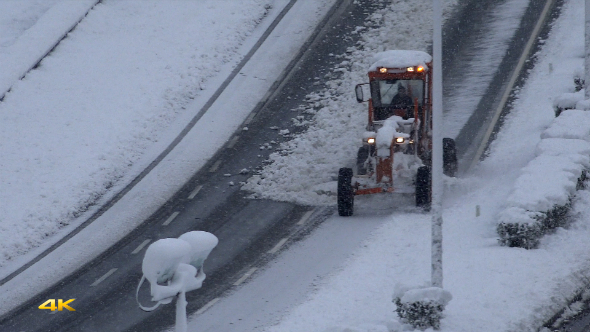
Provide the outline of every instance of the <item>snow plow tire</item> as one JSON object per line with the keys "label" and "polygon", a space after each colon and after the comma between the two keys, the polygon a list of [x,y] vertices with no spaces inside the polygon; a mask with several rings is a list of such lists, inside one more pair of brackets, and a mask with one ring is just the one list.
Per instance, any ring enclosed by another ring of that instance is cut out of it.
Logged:
{"label": "snow plow tire", "polygon": [[416,178],[416,189],[415,194],[416,202],[416,206],[426,208],[430,207],[431,199],[431,172],[429,166],[422,166],[418,168]]}
{"label": "snow plow tire", "polygon": [[354,204],[354,194],[351,182],[352,182],[353,170],[350,168],[339,168],[338,181],[337,196],[338,208],[338,212],[340,216],[350,216],[353,214]]}
{"label": "snow plow tire", "polygon": [[458,161],[457,157],[455,141],[451,138],[443,138],[443,173],[447,176],[451,177],[455,177],[458,170]]}

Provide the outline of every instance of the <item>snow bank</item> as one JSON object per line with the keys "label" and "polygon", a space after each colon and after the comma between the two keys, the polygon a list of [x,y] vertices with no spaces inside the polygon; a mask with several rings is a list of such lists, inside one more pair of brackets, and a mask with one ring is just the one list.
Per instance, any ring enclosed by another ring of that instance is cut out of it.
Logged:
{"label": "snow bank", "polygon": [[[254,0],[235,2],[209,0],[205,1],[106,1],[96,6],[42,63],[38,70],[31,71],[24,79],[15,82],[1,75],[0,83],[14,84],[0,105],[0,181],[3,189],[0,194],[0,266],[4,268],[33,249],[57,241],[55,234],[67,234],[140,174],[174,139],[195,115],[220,83],[249,49],[280,8],[270,8],[265,1]],[[56,42],[54,33],[66,33],[70,26],[59,28],[65,22],[71,23],[82,17],[93,2],[67,0],[55,4],[27,29],[14,35],[0,51],[0,62],[4,65],[0,75],[13,67],[7,57],[29,63],[29,53],[42,54],[40,39]],[[199,165],[184,159],[178,165],[185,163],[186,173],[173,172],[154,186],[162,195],[154,195],[147,204],[152,209],[175,188],[177,179],[189,177]],[[227,135],[233,130],[228,123],[217,122],[206,142],[212,148]],[[205,160],[211,155],[201,143],[195,158]],[[249,109],[245,106],[231,114],[237,120]],[[0,2],[0,12],[14,2]],[[120,235],[129,224],[121,222]],[[242,99],[242,105],[250,105],[250,101]],[[273,67],[267,73],[281,72]]]}

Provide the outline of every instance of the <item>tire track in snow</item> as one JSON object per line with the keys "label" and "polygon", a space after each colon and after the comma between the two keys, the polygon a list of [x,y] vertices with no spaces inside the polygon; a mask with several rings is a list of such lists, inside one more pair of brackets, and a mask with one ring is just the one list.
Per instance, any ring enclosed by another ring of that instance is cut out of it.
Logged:
{"label": "tire track in snow", "polygon": [[[56,49],[59,44],[67,37],[69,33],[73,31],[96,6],[103,1],[101,0],[94,0],[94,3],[91,3],[85,13],[81,15],[78,20],[74,22],[66,28],[66,31],[61,34],[54,42],[49,44],[46,50],[42,52],[42,54],[34,60],[32,62],[30,65],[25,65],[27,66],[25,71],[18,74],[18,80],[24,79],[28,73],[35,69],[39,67],[40,63]],[[12,82],[6,87],[2,87],[3,91],[0,92],[0,103],[4,100],[5,95],[11,91],[12,87],[16,82]]]}

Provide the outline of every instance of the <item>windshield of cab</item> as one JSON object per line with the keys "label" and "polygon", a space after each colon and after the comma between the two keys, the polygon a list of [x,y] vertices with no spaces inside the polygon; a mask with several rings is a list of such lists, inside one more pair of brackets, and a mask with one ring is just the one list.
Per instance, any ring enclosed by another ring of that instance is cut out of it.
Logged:
{"label": "windshield of cab", "polygon": [[[374,121],[384,120],[393,115],[398,115],[404,118],[413,117],[414,102],[417,101],[419,109],[422,105],[424,100],[424,80],[375,80],[371,82],[371,94],[374,111]],[[405,110],[401,113],[399,110]]]}

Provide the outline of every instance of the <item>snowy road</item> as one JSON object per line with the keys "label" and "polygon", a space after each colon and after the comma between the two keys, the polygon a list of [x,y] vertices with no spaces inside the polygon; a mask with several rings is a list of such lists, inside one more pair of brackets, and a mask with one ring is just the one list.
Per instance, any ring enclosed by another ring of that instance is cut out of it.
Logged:
{"label": "snowy road", "polygon": [[[78,298],[77,313],[89,313],[75,316],[51,316],[51,322],[45,317],[33,322],[28,318],[17,328],[19,322],[11,317],[4,320],[14,329],[25,327],[43,330],[60,329],[71,324],[78,330],[94,330],[98,324],[105,324],[101,329],[112,330],[128,328],[149,316],[138,311],[133,302],[133,283],[137,280],[141,255],[129,257],[129,252],[135,252],[137,247],[147,239],[155,239],[168,236],[174,236],[196,227],[214,232],[223,241],[210,260],[210,287],[216,292],[216,272],[223,271],[221,278],[225,285],[233,276],[232,272],[251,260],[231,262],[250,247],[259,247],[279,241],[290,221],[298,221],[304,211],[292,204],[245,200],[238,186],[228,185],[233,181],[245,180],[249,174],[272,150],[259,148],[272,140],[279,142],[288,139],[269,127],[290,128],[293,133],[299,130],[291,124],[292,111],[306,94],[318,88],[308,76],[314,77],[331,66],[324,63],[334,61],[329,52],[344,52],[348,44],[336,45],[342,40],[335,37],[327,37],[320,31],[319,42],[313,47],[322,51],[307,51],[303,64],[292,63],[296,73],[289,75],[291,83],[282,87],[281,93],[272,95],[268,105],[264,104],[255,109],[256,115],[245,120],[251,130],[236,132],[237,140],[230,139],[227,144],[176,196],[179,200],[166,205],[145,224],[153,227],[135,232],[128,238],[99,260],[66,280],[70,288],[55,290],[60,294],[69,293]],[[337,25],[340,29],[330,29],[326,33],[337,35],[354,29],[370,11],[362,6],[357,6],[358,16],[353,20],[330,22],[331,26]],[[168,324],[169,311],[158,312],[152,315],[157,324]],[[256,73],[246,67],[236,76],[240,79]],[[221,98],[221,104],[213,107],[226,108],[228,101]],[[232,84],[240,84],[238,80],[230,85],[228,91],[238,91]],[[29,309],[33,315],[39,310],[31,304]],[[104,289],[109,289],[112,295],[101,295]],[[103,304],[97,308],[94,298]],[[118,280],[123,284],[119,288],[114,283]],[[97,286],[88,291],[88,284]],[[232,103],[239,102],[234,94]],[[299,68],[306,68],[307,72],[300,72]],[[247,169],[246,174],[240,174],[242,169]],[[342,2],[344,9],[350,3]],[[58,296],[44,294],[40,297]],[[145,324],[154,325],[149,319]]]}
{"label": "snowy road", "polygon": [[[326,234],[332,234],[335,238],[329,238],[329,241],[336,241],[336,247],[332,248],[336,254],[332,257],[327,257],[325,264],[318,262],[314,269],[307,271],[307,274],[297,274],[296,278],[302,277],[301,284],[304,288],[307,283],[305,280],[311,278],[317,278],[321,279],[322,277],[309,272],[316,271],[320,274],[330,274],[330,268],[337,266],[351,253],[345,250],[352,250],[361,242],[365,239],[372,230],[378,228],[386,219],[375,220],[374,223],[363,218],[362,224],[354,222],[356,220],[350,220],[346,223],[352,222],[346,226],[350,228],[343,228],[338,224],[339,220],[331,219],[327,221],[328,226],[327,230],[324,230],[314,235],[326,238]],[[90,330],[102,329],[101,324],[106,322],[120,327],[116,320],[130,318],[123,312],[118,312],[114,311],[106,314],[106,318],[101,318],[102,311],[93,318],[80,318],[84,323],[74,319],[73,321],[68,318],[63,317],[56,319],[55,328],[62,327],[66,324],[72,324],[76,326],[76,330],[80,328]],[[235,141],[231,140],[227,143],[233,148],[243,144],[244,149],[251,149],[261,151],[268,150],[263,144],[273,137],[262,134],[261,139],[249,141],[248,134],[254,130],[258,124],[260,130],[266,126],[272,126],[275,124],[268,122],[274,118],[273,116],[265,117],[263,112],[253,118],[247,134],[240,134],[239,139]],[[178,224],[193,227],[195,212],[207,210],[202,207],[191,210],[191,208],[185,207],[186,211],[184,218],[181,214],[176,214],[175,205],[172,204],[163,208],[153,222],[162,222],[166,223],[170,220],[171,225]],[[269,219],[281,219],[280,215],[293,214],[285,221],[293,223],[297,222],[305,214],[305,210],[302,210],[285,203],[271,203],[264,201],[257,201],[260,203],[252,203],[249,211],[252,213],[256,212],[261,213],[261,206],[267,205],[270,210],[279,211],[278,215],[274,215]],[[100,268],[90,272],[80,284],[81,289],[84,289],[84,285],[101,280],[103,276],[117,275],[117,271],[122,272],[122,268],[118,267],[114,264],[122,260],[114,253],[112,261],[107,261],[99,262]],[[225,174],[235,174],[240,172],[241,164],[233,164],[233,162],[225,163],[217,163],[217,160],[225,160],[225,158],[212,160],[209,164],[212,168],[206,167],[205,174],[213,168],[216,175],[212,176],[212,183],[219,183],[223,182],[225,178]],[[109,288],[115,293],[119,293],[127,303],[132,302],[128,295],[133,290],[134,282],[139,277],[131,272],[125,279],[119,280],[121,283],[119,288],[105,277],[104,290]],[[412,214],[407,215],[403,213],[398,215],[396,212],[395,216],[400,219],[403,228],[410,232],[414,232],[418,234],[424,231],[423,219],[420,215]],[[211,201],[218,199],[217,194],[211,194],[206,186],[200,188],[196,194],[197,189],[201,185],[198,180],[196,183],[192,183],[179,193],[179,196],[190,197],[194,193],[195,195],[204,194],[211,195]],[[170,322],[171,317],[170,310],[161,310],[162,312],[158,315],[153,316],[152,321],[147,321],[143,324],[147,324],[153,328],[155,322],[164,326]],[[273,251],[274,246],[281,243],[281,237],[285,235],[278,232],[275,234],[266,234],[264,237],[271,243],[263,243],[259,245],[262,250],[269,249]],[[280,316],[276,311],[272,314],[268,314],[265,322],[255,322],[254,317],[247,323],[251,325],[243,326],[244,330],[248,330],[248,326],[265,325],[272,324]],[[128,239],[129,243],[125,243],[126,247],[123,251],[131,252],[136,250],[140,244],[146,241],[136,232],[133,239]],[[104,307],[111,307],[110,301],[115,301],[122,298],[116,297],[112,298],[102,290],[98,290],[99,296],[96,297],[100,300],[98,304]],[[156,231],[148,236],[151,238],[166,236],[172,236],[169,234],[177,233],[181,230],[177,229],[169,233]],[[293,92],[298,90],[298,86],[302,85],[295,80],[295,88],[285,90],[288,92],[283,99],[287,99],[292,96]],[[206,299],[194,294],[194,309],[203,304],[202,301],[206,301]],[[346,235],[351,233],[358,234],[354,241],[349,243],[350,247],[346,247]],[[238,156],[233,156],[238,160],[248,160],[256,152],[251,151],[244,155],[250,155],[250,157]],[[277,307],[276,310],[283,311],[287,310],[293,303],[282,303],[283,307]],[[67,296],[67,290],[62,290],[54,295],[45,294],[41,296]],[[217,208],[218,212],[211,215],[218,217],[224,215],[226,208]],[[303,101],[293,101],[292,104],[287,104],[286,110]],[[295,270],[298,265],[305,265],[304,262],[298,264],[296,261],[292,261]],[[127,270],[132,270],[139,271],[136,264],[135,267],[126,267]],[[312,78],[307,80],[313,82],[313,77],[322,71],[313,72]],[[214,268],[216,265],[216,261],[213,256],[211,262]],[[211,273],[211,282],[215,281],[215,274]],[[424,271],[407,271],[407,273],[421,273]],[[297,302],[302,299],[295,297],[290,300]],[[414,227],[415,222],[421,223],[421,227]],[[253,214],[257,218],[252,218],[252,214],[248,219],[258,219],[259,215]],[[342,233],[335,232],[333,228],[339,228]],[[360,217],[364,216],[362,207],[360,210]],[[277,136],[276,132],[271,132],[274,138]],[[385,206],[386,213],[392,211]],[[299,92],[304,97],[307,92]],[[367,207],[365,211],[370,212],[371,209]],[[403,243],[403,239],[401,237],[398,242]],[[322,65],[318,62],[320,68],[327,65]],[[234,250],[242,248],[238,245]],[[228,191],[234,190],[228,186]],[[206,208],[209,203],[203,203]],[[227,233],[233,233],[229,229]],[[315,251],[311,250],[307,255]],[[236,276],[242,276],[238,272]],[[239,266],[234,268],[240,270]],[[241,325],[234,325],[234,328]],[[341,39],[335,37],[331,39]],[[206,177],[211,177],[208,173]],[[232,178],[227,180],[234,180],[233,176]],[[235,214],[239,215],[240,211]],[[234,179],[242,179],[238,177]],[[366,227],[368,223],[370,227]],[[280,127],[285,129],[285,126]],[[232,166],[237,168],[233,169]],[[225,173],[226,169],[228,173]]]}

